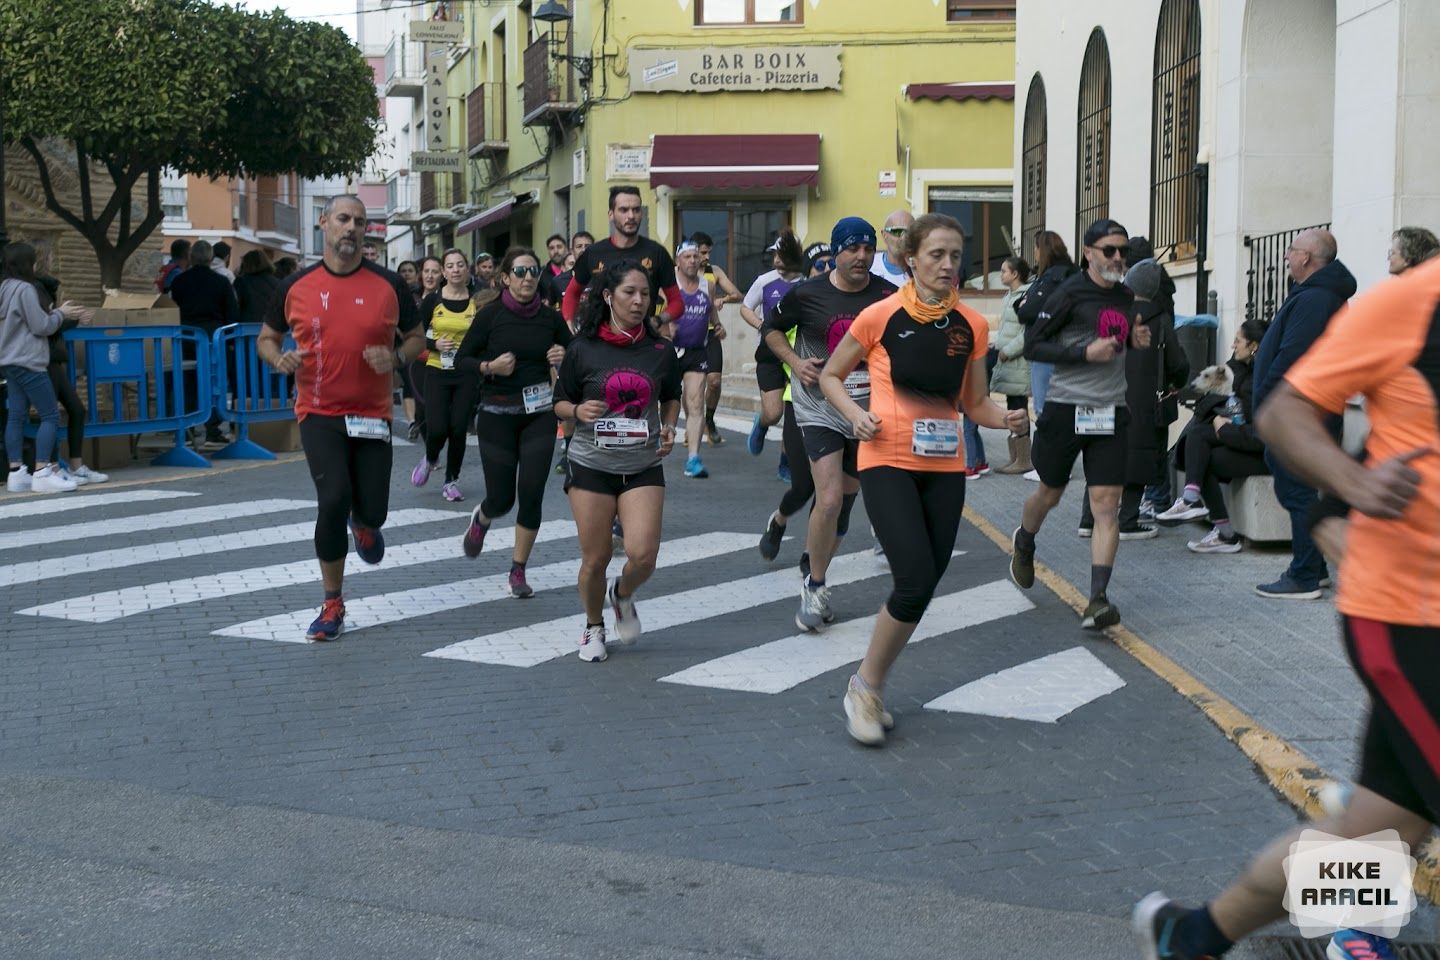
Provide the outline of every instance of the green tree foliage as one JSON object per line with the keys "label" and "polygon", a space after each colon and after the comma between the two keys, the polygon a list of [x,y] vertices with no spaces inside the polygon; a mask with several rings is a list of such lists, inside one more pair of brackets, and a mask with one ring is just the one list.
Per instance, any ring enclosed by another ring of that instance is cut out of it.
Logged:
{"label": "green tree foliage", "polygon": [[[20,144],[36,163],[49,209],[87,238],[96,251],[105,287],[118,287],[125,262],[161,224],[160,175],[162,168],[208,177],[298,175],[305,177],[356,175],[375,148],[379,111],[371,68],[343,31],[328,25],[293,21],[278,10],[260,15],[196,0],[92,0],[61,2],[0,0],[0,101],[4,142]],[[52,136],[73,144],[80,174],[80,209],[71,211],[58,201],[39,141]],[[92,203],[91,167],[102,166],[115,188],[103,208]],[[133,189],[148,174],[143,219],[132,225]]]}

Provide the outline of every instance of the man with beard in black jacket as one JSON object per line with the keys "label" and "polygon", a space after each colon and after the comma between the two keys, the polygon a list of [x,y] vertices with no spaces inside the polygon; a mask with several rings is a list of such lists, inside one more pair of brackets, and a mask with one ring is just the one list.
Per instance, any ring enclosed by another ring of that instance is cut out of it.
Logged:
{"label": "man with beard in black jacket", "polygon": [[[1293,287],[1272,321],[1259,348],[1254,363],[1253,407],[1258,410],[1289,369],[1324,333],[1332,317],[1358,289],[1355,278],[1339,260],[1336,240],[1328,230],[1316,228],[1300,232],[1284,253]],[[1267,449],[1266,458],[1273,473],[1276,498],[1291,516],[1292,560],[1286,572],[1275,582],[1258,585],[1255,589],[1258,595],[1275,599],[1313,600],[1321,597],[1321,581],[1328,579],[1324,558],[1311,537],[1309,512],[1318,495],[1315,489],[1276,461]],[[1338,422],[1331,425],[1338,437]]]}

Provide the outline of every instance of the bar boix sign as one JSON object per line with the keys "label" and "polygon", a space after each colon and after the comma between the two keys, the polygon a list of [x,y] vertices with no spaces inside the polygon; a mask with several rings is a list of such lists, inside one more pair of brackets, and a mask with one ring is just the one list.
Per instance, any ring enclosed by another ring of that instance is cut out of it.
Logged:
{"label": "bar boix sign", "polygon": [[840,89],[841,74],[840,45],[824,46],[767,46],[656,48],[629,48],[628,53],[632,93],[684,92],[725,92],[775,90],[809,90]]}

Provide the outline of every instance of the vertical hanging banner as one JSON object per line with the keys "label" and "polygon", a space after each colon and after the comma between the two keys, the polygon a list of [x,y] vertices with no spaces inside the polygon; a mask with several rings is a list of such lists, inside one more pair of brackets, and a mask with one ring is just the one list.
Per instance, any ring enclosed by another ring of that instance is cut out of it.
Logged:
{"label": "vertical hanging banner", "polygon": [[426,152],[444,152],[450,149],[449,126],[447,116],[447,104],[446,81],[449,47],[444,44],[428,43],[424,45],[426,70],[425,93]]}

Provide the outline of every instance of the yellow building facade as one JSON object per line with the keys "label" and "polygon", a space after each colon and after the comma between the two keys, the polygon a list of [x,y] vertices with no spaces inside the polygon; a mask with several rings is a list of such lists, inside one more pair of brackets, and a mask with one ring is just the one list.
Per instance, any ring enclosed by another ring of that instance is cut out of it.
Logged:
{"label": "yellow building facade", "polygon": [[1011,252],[1015,36],[1014,3],[955,0],[899,0],[886,4],[841,0],[577,0],[566,3],[485,4],[453,1],[436,5],[431,14],[464,20],[467,42],[449,57],[447,123],[451,143],[466,155],[464,175],[432,174],[421,206],[437,212],[425,226],[425,247],[500,253],[510,242],[542,247],[547,236],[587,230],[600,239],[608,233],[607,190],[618,183],[638,187],[646,210],[645,233],[670,247],[698,229],[715,237],[713,257],[742,286],[768,267],[762,252],[780,226],[791,226],[806,244],[825,240],[839,217],[858,214],[879,225],[892,210],[951,213],[968,229],[966,289],[988,313],[997,310],[999,262]]}

